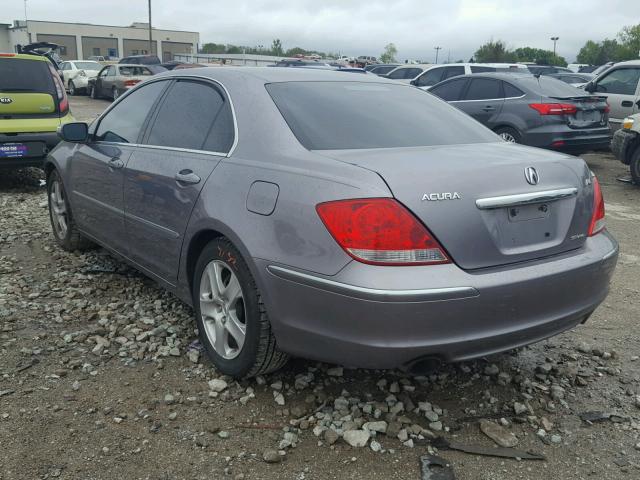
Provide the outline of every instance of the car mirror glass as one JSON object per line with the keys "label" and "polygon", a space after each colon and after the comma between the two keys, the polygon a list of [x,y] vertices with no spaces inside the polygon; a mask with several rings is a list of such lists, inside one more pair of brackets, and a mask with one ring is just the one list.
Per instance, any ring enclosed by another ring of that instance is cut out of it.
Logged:
{"label": "car mirror glass", "polygon": [[58,134],[61,139],[68,142],[81,143],[86,142],[88,138],[88,124],[83,122],[72,122],[61,125],[58,129]]}

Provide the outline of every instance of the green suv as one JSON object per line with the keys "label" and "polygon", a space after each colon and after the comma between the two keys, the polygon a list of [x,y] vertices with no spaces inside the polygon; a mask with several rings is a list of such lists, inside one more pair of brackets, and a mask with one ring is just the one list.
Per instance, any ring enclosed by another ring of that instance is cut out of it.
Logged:
{"label": "green suv", "polygon": [[7,53],[0,53],[0,168],[6,167],[15,168],[31,166],[41,166],[46,155],[58,142],[57,130],[60,125],[74,120],[70,112],[67,96],[59,74],[47,57],[38,55]]}

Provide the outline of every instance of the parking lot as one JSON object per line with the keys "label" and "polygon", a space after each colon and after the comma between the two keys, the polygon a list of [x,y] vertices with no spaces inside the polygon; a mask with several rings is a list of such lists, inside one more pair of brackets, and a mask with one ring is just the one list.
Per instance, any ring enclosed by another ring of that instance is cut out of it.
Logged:
{"label": "parking lot", "polygon": [[[51,234],[45,193],[37,170],[0,174],[0,451],[0,478],[129,479],[272,479],[420,478],[420,457],[430,452],[447,459],[459,480],[568,479],[635,479],[640,477],[640,318],[640,267],[637,234],[640,224],[640,188],[615,180],[627,170],[607,152],[583,156],[604,187],[608,228],[620,243],[621,254],[609,297],[585,325],[529,348],[464,364],[445,366],[417,378],[399,371],[350,370],[296,359],[276,374],[238,382],[219,377],[198,348],[191,310],[145,277],[100,250],[75,255],[59,250]],[[545,460],[499,458],[434,447],[440,437],[459,446],[481,447],[491,453],[496,444],[479,429],[484,420],[497,420],[503,444],[545,456]],[[359,449],[325,432],[324,421],[337,423],[383,421],[373,443]],[[77,119],[89,122],[110,103],[71,96],[71,109]]]}

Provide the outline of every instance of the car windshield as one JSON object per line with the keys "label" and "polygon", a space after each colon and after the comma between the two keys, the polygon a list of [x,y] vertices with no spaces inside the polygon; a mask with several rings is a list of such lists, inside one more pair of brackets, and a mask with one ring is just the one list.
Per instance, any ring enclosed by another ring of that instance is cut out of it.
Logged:
{"label": "car windshield", "polygon": [[10,57],[0,58],[0,92],[39,92],[55,94],[53,80],[46,61],[30,60]]}
{"label": "car windshield", "polygon": [[75,62],[75,65],[77,69],[88,70],[99,70],[103,67],[100,63],[96,62],[84,61],[86,62]]}
{"label": "car windshield", "polygon": [[410,86],[359,82],[286,82],[269,84],[266,88],[300,143],[309,150],[322,150],[388,148],[494,142],[497,138],[490,131],[464,114],[428,93]]}

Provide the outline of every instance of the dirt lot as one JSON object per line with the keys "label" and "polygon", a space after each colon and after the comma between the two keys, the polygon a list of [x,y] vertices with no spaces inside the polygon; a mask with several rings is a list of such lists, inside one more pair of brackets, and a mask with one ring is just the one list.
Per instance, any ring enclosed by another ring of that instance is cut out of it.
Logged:
{"label": "dirt lot", "polygon": [[[243,479],[420,479],[419,456],[435,451],[452,465],[458,480],[571,479],[640,479],[640,360],[639,290],[640,272],[637,236],[640,226],[640,188],[614,180],[626,170],[608,154],[584,156],[602,183],[607,204],[608,227],[621,243],[621,255],[610,295],[588,323],[551,340],[512,353],[439,369],[426,376],[412,377],[397,371],[345,370],[297,359],[277,374],[238,383],[219,377],[199,353],[190,309],[145,278],[98,250],[76,255],[63,252],[54,243],[37,172],[0,173],[0,479]],[[497,445],[478,428],[481,420],[493,421],[503,442],[546,456],[546,460],[503,459],[432,448],[433,437],[491,449]],[[367,428],[380,430],[365,447],[355,449],[335,434],[372,421]],[[91,119],[109,103],[73,97],[72,109],[77,118]],[[593,411],[606,413],[586,423],[579,415]]]}

